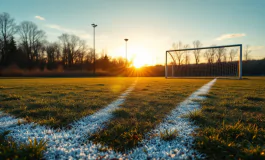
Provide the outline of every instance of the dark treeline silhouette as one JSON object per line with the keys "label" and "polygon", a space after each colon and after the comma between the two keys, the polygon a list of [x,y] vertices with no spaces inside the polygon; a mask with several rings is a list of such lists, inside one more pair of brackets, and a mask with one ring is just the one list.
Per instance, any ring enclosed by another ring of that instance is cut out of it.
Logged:
{"label": "dark treeline silhouette", "polygon": [[[210,76],[214,77],[223,76],[229,77],[230,76],[238,76],[238,62],[220,62],[218,63],[213,63],[197,64],[183,65],[177,66],[173,66],[174,68],[174,76],[178,77],[187,76],[193,77],[194,76],[199,76],[206,77]],[[169,68],[169,72],[172,72],[171,68]]]}
{"label": "dark treeline silhouette", "polygon": [[[238,76],[239,72],[238,61],[239,53],[239,49],[236,47],[228,48],[224,47],[218,48],[213,48],[201,50],[195,49],[203,46],[199,40],[193,41],[193,46],[194,50],[190,51],[191,50],[183,51],[173,51],[174,50],[189,48],[190,44],[184,44],[180,41],[176,43],[173,43],[172,47],[172,51],[169,52],[168,58],[169,63],[168,68],[168,76],[177,77],[188,76],[192,77],[199,76],[207,76],[216,77],[221,76],[219,77],[226,76]],[[250,60],[250,55],[251,51],[249,45],[246,45],[243,49],[242,58],[243,56],[243,66],[242,70],[244,75],[265,75],[265,71],[264,67],[265,63],[265,60]]]}
{"label": "dark treeline silhouette", "polygon": [[[24,21],[18,24],[15,21],[8,13],[0,13],[0,76],[92,76],[94,60],[93,49],[89,48],[84,40],[83,40],[78,36],[66,33],[61,34],[56,42],[48,42],[47,39],[46,34],[43,30],[39,29],[37,25],[29,21]],[[204,54],[199,50],[194,50],[190,56],[187,52],[176,52],[174,55],[176,60],[175,65],[175,76],[195,76],[213,74],[217,76],[220,75],[230,75],[230,73],[226,66],[236,66],[235,57],[237,50],[231,50],[228,52],[221,48],[216,50],[207,50]],[[110,57],[105,49],[96,53],[96,76],[165,76],[164,67],[161,65],[145,67],[141,69],[129,68],[125,67],[133,63],[126,64],[126,60],[122,57],[114,58]],[[249,55],[250,51],[248,45],[244,52],[243,75],[264,75],[264,60],[249,60]],[[189,45],[184,45],[180,42],[173,44],[173,49],[189,48]],[[196,48],[203,46],[199,40],[193,42],[193,47]],[[201,63],[201,57],[205,57],[208,64]],[[191,58],[193,56],[195,60],[194,64],[190,64]],[[213,69],[217,67],[220,68],[216,71]],[[171,68],[169,65],[169,72]]]}
{"label": "dark treeline silhouette", "polygon": [[250,60],[243,62],[243,76],[261,75],[265,76],[265,58],[261,60]]}
{"label": "dark treeline silhouette", "polygon": [[[174,69],[174,77],[181,77],[185,76],[190,77],[198,76],[205,77],[216,77],[220,76],[220,77],[224,76],[225,77],[234,76],[238,76],[238,62],[222,62],[218,63],[205,63],[199,64],[179,65],[173,65]],[[265,74],[265,59],[261,59],[263,60],[253,60],[243,61],[243,65],[242,70],[243,76],[264,76]],[[172,76],[172,65],[168,65],[168,76]]]}
{"label": "dark treeline silhouette", "polygon": [[[33,73],[44,71],[51,73],[51,71],[56,72],[56,71],[61,72],[73,73],[73,71],[82,71],[88,73],[93,70],[94,57],[93,50],[87,46],[86,42],[75,35],[71,35],[67,33],[60,35],[57,42],[48,42],[46,38],[46,34],[43,30],[39,29],[37,25],[29,21],[24,21],[19,24],[16,24],[14,19],[7,13],[0,13],[0,73],[3,75],[15,73],[19,75],[33,75]],[[121,58],[122,57],[114,58],[110,57],[104,49],[102,52],[96,54],[96,69],[99,74],[110,72],[114,74],[121,72],[125,67],[125,59]]]}

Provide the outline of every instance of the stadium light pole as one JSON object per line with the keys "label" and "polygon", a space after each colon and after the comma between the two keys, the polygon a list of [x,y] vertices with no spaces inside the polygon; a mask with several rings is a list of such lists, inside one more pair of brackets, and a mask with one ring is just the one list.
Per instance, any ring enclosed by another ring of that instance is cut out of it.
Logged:
{"label": "stadium light pole", "polygon": [[95,71],[96,73],[95,69],[96,71],[96,64],[95,60],[96,62],[95,53],[95,28],[98,26],[96,24],[92,24],[92,26],[94,29],[94,50],[93,48],[94,52],[94,59],[93,57],[94,61],[94,62],[93,66],[94,64],[93,69],[93,73],[95,77]]}
{"label": "stadium light pole", "polygon": [[127,39],[123,39],[125,40],[125,44],[126,48],[125,46],[126,56],[126,66],[127,68],[127,41],[130,39],[125,38]]}

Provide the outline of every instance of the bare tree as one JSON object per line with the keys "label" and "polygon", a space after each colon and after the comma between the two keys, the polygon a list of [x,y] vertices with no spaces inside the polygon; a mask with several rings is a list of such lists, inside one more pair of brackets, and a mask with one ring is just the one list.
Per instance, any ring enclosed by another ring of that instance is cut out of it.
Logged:
{"label": "bare tree", "polygon": [[[199,49],[193,51],[193,52],[195,60],[195,62],[197,65],[200,61],[200,54],[201,50],[197,50]],[[202,47],[202,43],[198,40],[194,41],[193,40],[193,44],[194,48],[198,48]]]}
{"label": "bare tree", "polygon": [[48,63],[54,63],[55,61],[59,61],[60,59],[60,51],[58,43],[54,42],[55,43],[48,43],[46,46],[47,59]]}
{"label": "bare tree", "polygon": [[83,63],[84,58],[86,50],[87,50],[86,48],[85,41],[81,40],[78,36],[74,35],[70,35],[65,33],[58,37],[61,43],[62,47],[62,59],[64,64],[70,66],[75,63]]}
{"label": "bare tree", "polygon": [[233,61],[235,57],[238,52],[238,49],[231,49],[229,52],[229,59],[231,63]]}
{"label": "bare tree", "polygon": [[[178,65],[182,65],[181,64],[183,60],[182,56],[183,58],[183,53],[185,52],[179,51],[175,51],[177,52],[173,52],[175,53],[174,56],[177,60],[178,61]],[[172,47],[173,47],[174,50],[182,49],[182,42],[180,41],[177,43],[173,43]]]}
{"label": "bare tree", "polygon": [[[184,61],[186,65],[190,63],[190,56],[188,55],[189,51],[184,51],[184,55],[185,53],[184,57]],[[185,49],[189,48],[189,46],[188,44],[184,45],[183,49],[184,48]]]}
{"label": "bare tree", "polygon": [[87,49],[86,42],[83,40],[79,40],[78,43],[78,48],[76,52],[77,54],[77,61],[82,64],[83,64],[85,53],[86,55]]}
{"label": "bare tree", "polygon": [[18,32],[20,36],[21,44],[23,50],[27,55],[29,61],[38,60],[39,56],[39,54],[42,50],[44,41],[46,37],[44,31],[38,29],[37,25],[32,22],[28,21],[23,21],[18,27]]}
{"label": "bare tree", "polygon": [[211,63],[211,52],[208,48],[206,51],[205,49],[204,56],[205,58],[208,63]]}
{"label": "bare tree", "polygon": [[54,41],[53,46],[55,50],[55,59],[58,63],[61,59],[61,53],[60,46],[58,42],[55,42]]}
{"label": "bare tree", "polygon": [[94,54],[93,49],[94,48],[90,48],[85,56],[85,60],[87,64],[88,63],[92,64],[94,59],[93,56],[94,58],[93,52]]}
{"label": "bare tree", "polygon": [[217,48],[216,50],[216,54],[217,62],[221,62],[222,61],[222,57],[223,57],[225,52],[225,48]]}
{"label": "bare tree", "polygon": [[11,18],[9,14],[4,12],[5,13],[0,14],[0,64],[1,64],[5,63],[8,52],[8,50],[7,46],[9,42],[12,38],[16,32],[16,25],[13,18]]}
{"label": "bare tree", "polygon": [[40,43],[39,41],[38,45],[37,49],[38,47],[38,49],[36,53],[35,54],[36,60],[39,61],[37,60],[46,61],[46,57],[45,56],[46,52],[46,48],[48,41],[43,41]]}
{"label": "bare tree", "polygon": [[[215,48],[210,48],[209,51],[210,56],[209,54],[210,57],[209,60],[210,63],[214,63],[215,55],[217,51],[217,49]],[[212,45],[212,47],[214,46],[216,45]]]}
{"label": "bare tree", "polygon": [[223,62],[227,62],[227,49],[225,47],[223,50],[223,56],[222,54],[223,60]]}
{"label": "bare tree", "polygon": [[62,35],[58,37],[61,43],[62,53],[62,61],[64,65],[68,65],[68,61],[69,43],[70,43],[69,40],[70,35],[65,33],[63,34]]}
{"label": "bare tree", "polygon": [[244,57],[245,61],[248,61],[250,58],[249,53],[250,55],[251,51],[249,46],[248,44],[245,48],[244,53]]}

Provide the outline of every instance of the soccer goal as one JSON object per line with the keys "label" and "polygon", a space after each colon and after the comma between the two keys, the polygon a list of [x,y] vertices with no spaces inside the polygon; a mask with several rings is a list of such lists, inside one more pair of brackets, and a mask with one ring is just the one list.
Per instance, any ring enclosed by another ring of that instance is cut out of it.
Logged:
{"label": "soccer goal", "polygon": [[231,78],[235,78],[242,79],[242,44],[234,44],[236,45],[213,46],[209,47],[193,48],[188,48],[173,50],[167,50],[165,56],[165,78],[169,78],[192,77],[210,77]]}

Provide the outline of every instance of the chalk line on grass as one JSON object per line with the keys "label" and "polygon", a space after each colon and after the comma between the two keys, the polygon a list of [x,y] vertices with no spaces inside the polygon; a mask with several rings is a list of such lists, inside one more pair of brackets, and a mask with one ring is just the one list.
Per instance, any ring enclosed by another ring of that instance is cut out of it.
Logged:
{"label": "chalk line on grass", "polygon": [[[188,98],[181,103],[164,119],[162,123],[158,125],[155,129],[146,134],[146,138],[141,142],[140,147],[134,149],[124,154],[112,150],[102,151],[101,148],[105,147],[87,140],[88,136],[88,132],[92,133],[103,127],[105,122],[112,118],[111,112],[118,108],[124,101],[126,96],[133,90],[134,85],[128,89],[115,101],[106,107],[94,114],[83,118],[79,121],[72,123],[73,128],[69,130],[64,130],[57,132],[47,127],[38,125],[34,123],[18,125],[14,127],[10,127],[7,129],[13,131],[9,134],[18,141],[25,142],[29,137],[33,138],[49,140],[47,150],[45,153],[45,159],[94,159],[99,158],[109,159],[113,158],[134,159],[146,159],[150,158],[163,159],[161,158],[167,159],[171,158],[176,159],[203,158],[203,155],[192,149],[194,138],[190,135],[197,127],[188,119],[182,116],[195,109],[200,109],[200,104],[196,100],[202,100],[206,98],[201,95],[208,93],[212,85],[215,83],[216,79],[214,79],[189,96]],[[150,138],[150,135],[158,134],[166,130],[178,130],[179,135],[176,139],[169,141],[164,141],[158,136]],[[0,122],[0,128],[1,126],[1,120]]]}
{"label": "chalk line on grass", "polygon": [[[200,109],[200,103],[193,100],[202,100],[206,98],[201,95],[207,94],[213,84],[215,83],[216,79],[214,79],[196,91],[192,94],[185,100],[178,105],[174,110],[172,110],[171,114],[166,117],[161,124],[160,124],[153,130],[146,135],[146,139],[141,142],[142,147],[136,148],[130,156],[129,154],[129,158],[138,159],[143,159],[154,158],[159,159],[164,158],[169,159],[167,158],[180,159],[187,159],[202,158],[205,156],[192,149],[194,139],[191,134],[197,127],[187,118],[184,118],[183,115],[187,114],[191,111],[195,109]],[[151,135],[158,135],[162,132],[165,132],[166,130],[171,131],[178,130],[178,136],[176,139],[169,141],[164,141],[158,136],[150,138]]]}
{"label": "chalk line on grass", "polygon": [[88,135],[99,130],[103,127],[105,122],[106,122],[114,116],[110,113],[117,109],[124,102],[126,97],[134,88],[136,84],[136,80],[119,98],[104,108],[93,114],[85,117],[71,124],[72,129],[68,130],[64,130],[58,131],[54,130],[49,127],[45,126],[41,126],[35,123],[27,123],[18,125],[18,119],[8,115],[0,112],[0,129],[12,131],[7,135],[12,137],[15,141],[20,142],[27,142],[28,138],[35,138],[38,140],[45,139],[43,140],[48,140],[47,146],[47,150],[45,153],[45,158],[50,159],[56,159],[87,158],[97,158],[100,154],[96,151],[102,146],[96,145],[91,142],[87,142]]}

